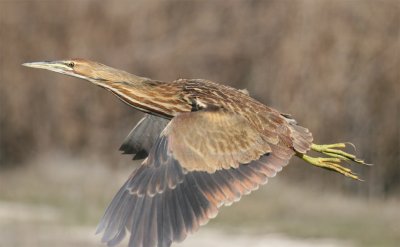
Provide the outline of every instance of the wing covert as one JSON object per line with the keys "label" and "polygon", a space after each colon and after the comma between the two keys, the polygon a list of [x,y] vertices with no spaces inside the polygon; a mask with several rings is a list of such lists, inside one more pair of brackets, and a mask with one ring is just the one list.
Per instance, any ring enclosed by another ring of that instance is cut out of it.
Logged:
{"label": "wing covert", "polygon": [[257,159],[262,155],[271,151],[270,145],[255,127],[249,123],[247,119],[240,115],[221,109],[213,109],[187,113],[183,113],[173,118],[162,134],[168,136],[169,144],[169,150],[180,163],[182,167],[189,171],[205,171],[211,173],[221,169],[227,169],[233,167],[237,167],[241,164],[245,164]]}

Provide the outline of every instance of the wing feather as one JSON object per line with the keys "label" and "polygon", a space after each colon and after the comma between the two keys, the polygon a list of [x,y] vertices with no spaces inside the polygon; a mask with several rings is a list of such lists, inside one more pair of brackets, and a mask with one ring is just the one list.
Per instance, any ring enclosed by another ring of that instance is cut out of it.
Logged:
{"label": "wing feather", "polygon": [[146,114],[136,125],[131,131],[125,139],[119,150],[123,152],[123,154],[133,154],[134,156],[133,158],[134,160],[146,158],[153,145],[160,134],[170,120],[148,114]]}
{"label": "wing feather", "polygon": [[[294,152],[291,148],[276,148],[281,154],[275,157],[272,152],[246,164],[241,164],[237,168],[221,169],[211,173],[204,171],[186,171],[174,157],[169,150],[168,137],[163,134],[157,141],[148,158],[131,176],[117,194],[106,211],[98,227],[98,232],[105,231],[102,240],[110,246],[115,246],[124,238],[127,229],[131,234],[128,247],[169,247],[172,242],[180,242],[190,233],[195,231],[217,215],[219,206],[229,205],[257,188],[262,184],[266,183],[268,178],[274,176],[281,168],[287,164],[288,160]],[[142,187],[135,188],[137,178],[145,178],[140,173],[147,173],[145,169],[153,171],[150,181],[157,181],[154,186],[158,187],[161,180],[166,184],[160,193],[154,193],[154,189],[147,189],[153,186],[150,182],[146,183],[148,188]],[[166,152],[169,157],[163,157],[163,163],[155,164],[149,162],[154,162],[151,156],[162,157]],[[152,179],[158,176],[168,176],[168,178]],[[163,167],[174,167],[174,169],[161,169]],[[167,175],[166,171],[174,171]],[[289,155],[284,155],[285,149]],[[157,172],[160,168],[163,172]]]}
{"label": "wing feather", "polygon": [[263,137],[259,131],[245,118],[240,115],[229,112],[222,109],[214,110],[215,109],[189,113],[183,113],[172,119],[170,123],[162,133],[169,137],[170,150],[174,156],[187,171],[206,171],[211,173],[221,169],[227,169],[233,167],[238,167],[239,164],[244,164],[257,159],[262,155],[271,151],[269,144]]}
{"label": "wing feather", "polygon": [[[129,179],[119,191],[107,209],[98,227],[98,232],[104,232],[102,240],[110,246],[115,246],[123,239],[128,230],[130,234],[129,247],[169,247],[172,242],[180,242],[190,233],[195,231],[217,215],[219,206],[229,205],[264,184],[287,164],[295,151],[282,136],[287,134],[290,129],[292,136],[285,136],[293,139],[297,133],[302,141],[309,141],[309,137],[304,129],[295,127],[289,128],[282,132],[270,130],[264,133],[255,127],[246,119],[221,109],[209,111],[201,111],[193,113],[184,113],[172,119],[165,129],[154,142],[141,166],[133,172]],[[279,126],[280,118],[271,119],[271,125]]]}

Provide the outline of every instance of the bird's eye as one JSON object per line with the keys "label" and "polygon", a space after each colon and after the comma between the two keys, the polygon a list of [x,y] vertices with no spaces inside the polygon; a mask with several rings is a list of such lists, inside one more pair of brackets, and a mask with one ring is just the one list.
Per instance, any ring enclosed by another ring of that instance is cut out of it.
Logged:
{"label": "bird's eye", "polygon": [[68,62],[67,65],[68,66],[71,68],[72,68],[76,65],[75,64],[74,62]]}

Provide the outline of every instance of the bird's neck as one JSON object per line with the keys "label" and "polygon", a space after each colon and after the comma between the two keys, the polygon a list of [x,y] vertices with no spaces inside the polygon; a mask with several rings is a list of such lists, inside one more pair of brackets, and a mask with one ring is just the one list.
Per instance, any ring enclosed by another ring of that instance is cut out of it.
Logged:
{"label": "bird's neck", "polygon": [[154,81],[150,79],[130,74],[122,71],[120,78],[109,80],[104,79],[98,80],[94,83],[110,91],[127,104],[141,111],[160,116],[170,118],[176,115],[177,113],[182,112],[190,111],[191,107],[186,100],[181,97],[181,89],[178,84]]}

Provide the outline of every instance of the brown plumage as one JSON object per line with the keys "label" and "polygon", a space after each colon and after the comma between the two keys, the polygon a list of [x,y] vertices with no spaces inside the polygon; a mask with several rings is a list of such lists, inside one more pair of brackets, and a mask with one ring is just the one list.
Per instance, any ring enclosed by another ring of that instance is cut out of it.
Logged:
{"label": "brown plumage", "polygon": [[[289,116],[266,106],[249,96],[248,92],[201,79],[181,79],[168,83],[140,77],[87,60],[77,59],[23,64],[30,67],[45,69],[85,79],[110,91],[128,104],[146,113],[145,117],[138,123],[125,140],[120,149],[123,153],[134,155],[134,159],[144,159],[142,165],[134,171],[115,197],[107,209],[98,227],[98,232],[103,232],[102,241],[111,246],[117,245],[124,237],[127,231],[130,235],[129,247],[169,247],[172,242],[179,242],[217,215],[219,207],[233,203],[265,183],[285,166],[294,154],[314,165],[339,172],[347,176],[358,179],[354,173],[338,164],[342,160],[351,160],[362,164],[366,164],[354,156],[339,150],[344,144],[318,145],[312,144],[313,138],[308,129],[300,126]],[[326,154],[332,158],[313,158],[305,154],[311,149]]]}

